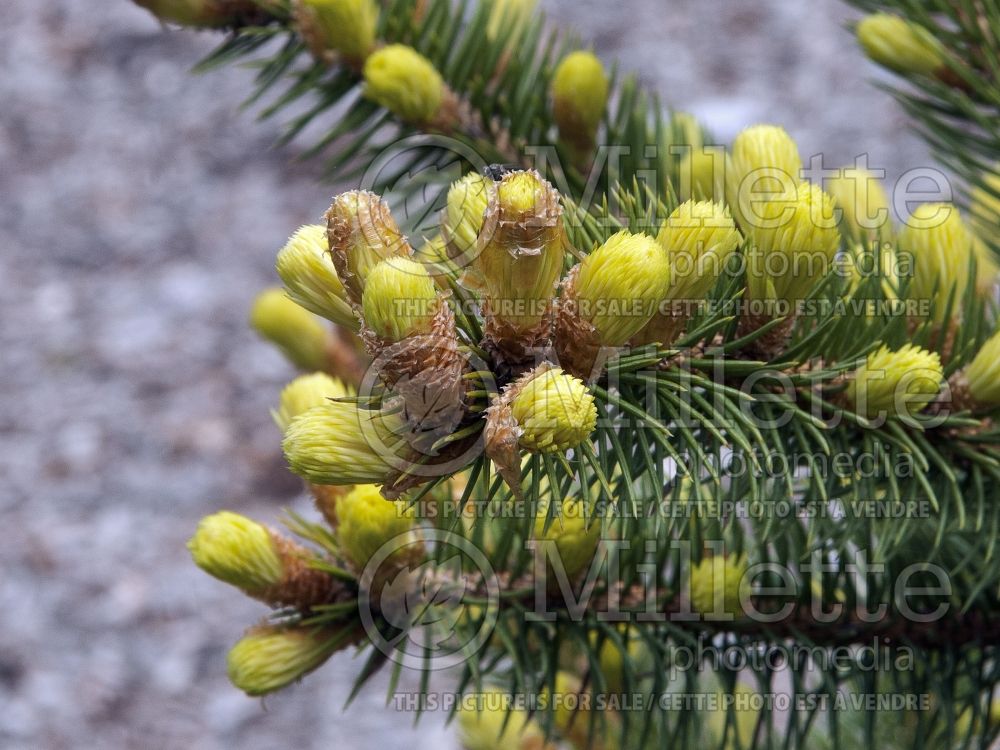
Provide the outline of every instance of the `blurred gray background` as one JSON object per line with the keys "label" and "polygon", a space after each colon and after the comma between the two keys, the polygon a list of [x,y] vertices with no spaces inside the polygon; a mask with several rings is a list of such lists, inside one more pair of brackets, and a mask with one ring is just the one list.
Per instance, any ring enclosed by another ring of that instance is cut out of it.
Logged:
{"label": "blurred gray background", "polygon": [[[296,148],[272,149],[278,124],[260,125],[238,107],[251,75],[239,68],[193,78],[187,69],[213,45],[213,35],[165,29],[126,0],[4,0],[0,37],[0,530],[0,748],[370,748],[374,746],[449,749],[455,742],[434,716],[411,732],[412,717],[383,709],[383,681],[342,714],[350,679],[360,666],[344,654],[296,688],[262,702],[240,695],[226,680],[224,655],[241,630],[262,615],[261,608],[194,569],[183,545],[201,515],[225,507],[274,521],[284,505],[307,511],[296,480],[282,468],[278,435],[266,412],[291,372],[278,355],[248,332],[245,322],[254,293],[274,281],[273,255],[294,227],[319,218],[336,187],[320,182],[314,167],[293,163]],[[756,120],[784,124],[807,155],[823,151],[832,167],[865,151],[892,176],[930,161],[890,98],[869,85],[878,72],[862,58],[843,25],[852,12],[836,0],[633,0],[547,0],[542,4],[558,22],[574,25],[605,59],[616,57],[662,93],[669,105],[697,113],[725,140]]]}

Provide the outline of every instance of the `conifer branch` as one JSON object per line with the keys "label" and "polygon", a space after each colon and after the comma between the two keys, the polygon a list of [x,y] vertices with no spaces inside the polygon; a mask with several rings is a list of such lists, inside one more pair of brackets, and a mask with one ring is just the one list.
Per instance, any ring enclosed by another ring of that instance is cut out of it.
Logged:
{"label": "conifer branch", "polygon": [[[328,335],[310,312],[357,331],[373,367],[358,389],[315,374],[290,383],[276,411],[290,467],[310,484],[325,525],[292,519],[311,552],[237,516],[208,525],[191,549],[205,571],[281,608],[232,651],[233,681],[252,695],[278,689],[357,640],[371,651],[353,692],[395,658],[417,666],[425,694],[435,647],[472,638],[488,622],[492,635],[462,652],[460,691],[530,694],[767,695],[780,691],[768,664],[677,675],[674,650],[711,642],[763,653],[794,645],[818,650],[790,662],[787,677],[796,698],[912,693],[930,697],[930,707],[892,717],[876,712],[775,708],[564,712],[550,705],[526,711],[480,711],[459,717],[469,747],[500,743],[511,724],[536,746],[556,740],[578,747],[945,747],[997,735],[988,713],[998,674],[995,625],[1000,612],[1000,428],[1000,342],[989,288],[996,279],[977,247],[992,235],[947,205],[923,205],[905,228],[864,225],[854,193],[802,181],[798,148],[781,127],[748,127],[724,154],[701,149],[707,136],[691,119],[662,113],[658,100],[629,78],[610,76],[567,35],[546,32],[540,18],[514,15],[515,5],[388,0],[377,12],[363,0],[256,3],[266,18],[205,0],[230,35],[201,67],[253,59],[259,70],[252,104],[274,94],[265,117],[312,100],[290,126],[288,139],[335,117],[306,156],[323,154],[341,179],[353,179],[384,153],[387,138],[426,137],[363,187],[411,196],[439,178],[427,167],[469,169],[481,157],[507,166],[448,176],[438,236],[414,249],[379,194],[351,190],[336,197],[323,225],[301,229],[280,253],[277,268],[289,296],[262,294],[252,324],[303,369],[337,371]],[[949,164],[978,187],[995,144],[996,19],[989,3],[900,2],[905,18],[858,26],[869,53],[908,75],[918,92],[899,95]],[[813,663],[841,646],[863,647],[868,642],[915,649],[924,664],[873,676],[856,650],[840,665]],[[755,205],[740,188],[751,177],[765,181],[764,197]],[[448,550],[447,534],[469,543],[486,562]],[[422,616],[437,607],[452,615],[443,634]],[[918,590],[902,607],[897,583],[913,579]],[[815,604],[845,612],[827,624],[816,615]],[[602,162],[601,145],[622,150],[613,168]],[[884,208],[885,196],[865,181],[865,197]],[[621,624],[597,616],[610,610],[636,616]],[[553,151],[559,159],[540,159],[525,147]],[[786,609],[773,623],[750,615]],[[887,606],[868,622],[857,613]],[[919,615],[943,609],[931,625]]]}

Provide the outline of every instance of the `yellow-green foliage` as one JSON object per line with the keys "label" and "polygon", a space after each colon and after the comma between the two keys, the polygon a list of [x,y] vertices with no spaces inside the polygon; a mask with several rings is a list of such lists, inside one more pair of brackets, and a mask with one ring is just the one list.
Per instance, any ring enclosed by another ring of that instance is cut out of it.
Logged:
{"label": "yellow-green foliage", "polygon": [[671,281],[670,264],[665,249],[650,236],[621,231],[611,237],[581,262],[576,282],[576,293],[580,315],[594,326],[602,343],[609,346],[622,346],[645,326],[667,294]]}
{"label": "yellow-green foliage", "polygon": [[270,532],[266,527],[244,516],[230,512],[224,511],[204,517],[200,522],[195,534],[187,545],[194,561],[200,568],[214,577],[249,592],[259,591],[280,582],[283,572],[283,566]]}
{"label": "yellow-green foliage", "polygon": [[560,368],[554,367],[544,370],[525,382],[511,403],[513,417],[522,431],[519,441],[523,448],[540,453],[563,452],[579,444],[588,438],[596,426],[597,412],[593,397],[584,383],[577,378],[563,372]]}
{"label": "yellow-green foliage", "polygon": [[421,263],[405,258],[391,258],[380,263],[372,269],[367,280],[362,300],[364,323],[383,339],[398,341],[412,335],[429,333],[438,307],[437,290],[433,280]]}
{"label": "yellow-green foliage", "polygon": [[446,88],[443,80],[431,62],[410,47],[400,44],[390,44],[370,55],[364,65],[364,95],[389,110],[402,119],[414,123],[427,123],[437,115],[443,102]]}
{"label": "yellow-green foliage", "polygon": [[905,416],[914,414],[925,408],[938,394],[943,378],[943,374],[939,355],[909,344],[896,351],[892,351],[885,345],[868,356],[866,363],[856,370],[846,392],[848,400],[855,410],[871,418],[882,416]]}
{"label": "yellow-green foliage", "polygon": [[318,318],[288,298],[282,289],[272,288],[260,293],[254,302],[251,312],[250,322],[255,331],[278,348],[292,364],[303,370],[323,370],[327,364],[327,348],[328,332]]}

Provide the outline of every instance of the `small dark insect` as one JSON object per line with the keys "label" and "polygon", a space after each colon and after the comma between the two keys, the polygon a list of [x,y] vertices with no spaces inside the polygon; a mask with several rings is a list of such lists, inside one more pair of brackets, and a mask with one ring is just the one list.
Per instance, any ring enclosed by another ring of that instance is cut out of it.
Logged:
{"label": "small dark insect", "polygon": [[516,165],[494,163],[483,168],[483,175],[495,181],[499,181],[507,174],[517,169]]}

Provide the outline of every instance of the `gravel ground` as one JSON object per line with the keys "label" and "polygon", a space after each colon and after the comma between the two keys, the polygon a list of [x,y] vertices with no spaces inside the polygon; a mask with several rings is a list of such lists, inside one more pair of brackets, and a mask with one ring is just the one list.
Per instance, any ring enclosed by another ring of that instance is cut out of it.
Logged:
{"label": "gravel ground", "polygon": [[[249,74],[235,69],[193,79],[186,69],[213,44],[211,36],[164,30],[128,1],[5,0],[0,39],[0,373],[0,526],[9,531],[0,549],[0,746],[7,748],[304,748],[394,746],[447,749],[455,742],[433,717],[411,732],[411,717],[385,711],[379,689],[369,690],[345,715],[341,711],[356,664],[343,654],[305,683],[264,703],[246,698],[227,685],[223,655],[242,629],[262,614],[258,607],[193,569],[183,545],[201,514],[223,507],[274,520],[284,505],[307,510],[298,482],[285,471],[267,409],[291,370],[245,328],[246,310],[257,289],[273,281],[273,253],[291,229],[322,214],[332,192],[309,167],[291,163],[295,149],[271,150],[277,126],[257,124],[238,108]],[[893,176],[928,159],[888,97],[866,84],[875,71],[860,58],[842,24],[849,12],[835,1],[634,0],[625,7],[585,0],[552,0],[544,4],[559,21],[573,23],[604,57],[618,56],[676,106],[693,110],[725,139],[754,120],[784,123],[809,155],[825,148],[833,164],[867,151]]]}

